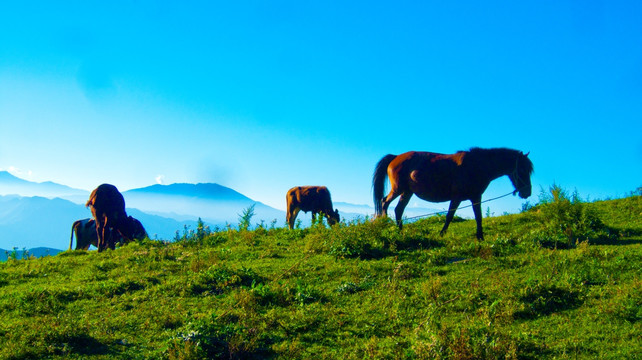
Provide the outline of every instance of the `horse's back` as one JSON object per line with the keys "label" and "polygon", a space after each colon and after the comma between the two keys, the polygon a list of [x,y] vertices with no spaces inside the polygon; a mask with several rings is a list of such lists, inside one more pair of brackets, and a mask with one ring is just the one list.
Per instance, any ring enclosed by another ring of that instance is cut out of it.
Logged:
{"label": "horse's back", "polygon": [[410,191],[426,201],[439,202],[451,200],[464,180],[462,176],[464,172],[463,164],[466,153],[462,152],[451,154],[428,152],[410,151],[397,156],[388,166],[388,175],[394,188],[400,193]]}
{"label": "horse's back", "polygon": [[399,155],[391,161],[388,167],[388,175],[391,177],[410,177],[413,173],[418,176],[417,172],[423,175],[421,177],[427,176],[439,178],[441,176],[445,176],[450,177],[451,173],[462,167],[465,152],[460,152],[453,154],[445,154],[429,152],[410,151]]}
{"label": "horse's back", "polygon": [[329,190],[324,186],[298,186],[290,189],[287,195],[288,207],[297,207],[306,212],[320,209],[324,210],[330,203],[329,207],[331,208],[331,199]]}
{"label": "horse's back", "polygon": [[432,152],[414,151],[410,151],[396,156],[396,158],[391,162],[391,166],[394,165],[410,163],[417,165],[417,164],[424,165],[440,162],[449,162],[457,165],[461,165],[466,154],[466,151],[461,151],[451,154],[447,154]]}

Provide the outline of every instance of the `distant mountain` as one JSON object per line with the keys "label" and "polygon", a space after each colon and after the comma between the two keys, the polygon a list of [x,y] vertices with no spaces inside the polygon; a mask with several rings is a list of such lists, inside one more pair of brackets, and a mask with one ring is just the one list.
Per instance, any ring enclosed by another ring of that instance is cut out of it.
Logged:
{"label": "distant mountain", "polygon": [[27,249],[25,254],[25,249],[15,249],[15,254],[13,253],[14,249],[9,250],[5,249],[0,249],[0,261],[6,261],[10,256],[14,256],[18,259],[22,259],[24,258],[33,256],[37,258],[48,256],[52,256],[57,254],[61,252],[61,250],[51,248],[39,247],[37,248]]}
{"label": "distant mountain", "polygon": [[88,198],[89,192],[83,190],[77,189],[51,182],[44,182],[40,183],[24,180],[14,176],[8,172],[4,171],[0,171],[0,195],[40,196],[41,197],[52,198],[56,197],[65,198],[73,198],[81,201]]}
{"label": "distant mountain", "polygon": [[[0,248],[9,249],[16,247],[20,249],[27,248],[45,247],[57,249],[68,249],[72,225],[75,220],[92,217],[90,211],[83,206],[60,198],[49,199],[42,197],[22,197],[14,195],[9,196],[0,196]],[[176,230],[182,233],[185,226],[196,229],[196,221],[178,221],[173,219],[147,214],[135,209],[128,209],[128,214],[140,220],[151,238],[156,238],[169,240],[174,238]]]}
{"label": "distant mountain", "polygon": [[59,198],[49,199],[42,197],[22,197],[14,195],[0,197],[0,248],[11,249],[15,246],[19,248],[52,247],[50,248],[64,249],[68,247],[70,231],[73,221],[91,216],[90,211],[80,205]]}
{"label": "distant mountain", "polygon": [[361,205],[342,202],[334,202],[333,205],[337,209],[342,213],[350,213],[361,216],[367,216],[372,217],[374,213],[374,207],[367,205]]}
{"label": "distant mountain", "polygon": [[246,209],[253,205],[255,214],[251,223],[258,223],[262,221],[269,223],[276,218],[279,223],[285,222],[285,212],[273,208],[249,198],[234,190],[218,184],[209,183],[189,184],[184,184],[156,185],[123,192],[127,206],[139,209],[148,213],[179,219],[200,217],[205,221],[220,226],[227,224],[237,225],[239,215]]}
{"label": "distant mountain", "polygon": [[[374,207],[370,205],[359,205],[341,202],[335,202],[334,205],[342,214],[345,213],[346,218],[350,218],[350,216],[358,216],[363,217],[367,216],[371,218],[374,216]],[[404,217],[408,218],[417,216],[430,215],[435,215],[435,213],[444,213],[447,211],[447,207],[443,209],[427,208],[415,206],[407,206],[404,211]],[[388,212],[389,216],[394,217],[394,209],[397,203],[395,200],[390,206]]]}

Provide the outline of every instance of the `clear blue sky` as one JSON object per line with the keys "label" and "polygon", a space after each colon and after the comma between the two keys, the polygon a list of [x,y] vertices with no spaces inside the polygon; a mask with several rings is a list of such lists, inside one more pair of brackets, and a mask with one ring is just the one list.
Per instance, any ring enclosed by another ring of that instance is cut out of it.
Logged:
{"label": "clear blue sky", "polygon": [[[642,1],[554,1],[202,1],[124,1],[6,2],[0,5],[0,168],[33,181],[52,181],[89,190],[106,181],[124,190],[164,182],[216,182],[235,189],[259,201],[283,210],[285,193],[293,185],[319,184],[329,186],[334,200],[371,205],[371,178],[375,163],[385,154],[419,150],[448,153],[474,146],[507,147],[528,151],[535,165],[533,204],[541,186],[545,188],[555,183],[590,199],[621,196],[642,185]],[[513,198],[489,205],[492,212],[517,211],[523,201]],[[513,190],[507,178],[490,186],[486,198]],[[428,204],[415,198],[411,205],[444,208],[447,204]]]}

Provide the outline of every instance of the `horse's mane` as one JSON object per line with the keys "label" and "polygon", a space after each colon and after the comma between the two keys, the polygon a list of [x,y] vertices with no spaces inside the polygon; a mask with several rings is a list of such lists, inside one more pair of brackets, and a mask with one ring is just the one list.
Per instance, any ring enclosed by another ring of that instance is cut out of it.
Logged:
{"label": "horse's mane", "polygon": [[521,151],[503,147],[497,148],[488,148],[472,147],[467,151],[472,155],[492,155],[496,156],[500,158],[512,159],[517,158],[519,159],[520,167],[525,167],[529,175],[533,174],[534,168],[533,164],[529,158],[525,155]]}

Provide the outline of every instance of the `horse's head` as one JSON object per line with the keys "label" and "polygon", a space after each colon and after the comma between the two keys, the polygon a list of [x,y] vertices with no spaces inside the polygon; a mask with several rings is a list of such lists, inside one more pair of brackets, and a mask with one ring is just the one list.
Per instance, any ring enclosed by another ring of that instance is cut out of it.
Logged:
{"label": "horse's head", "polygon": [[512,183],[515,188],[514,195],[518,193],[521,198],[525,199],[529,197],[532,192],[531,181],[530,177],[533,172],[533,165],[531,161],[528,157],[529,153],[525,154],[523,152],[519,152],[516,159],[515,169],[509,176]]}
{"label": "horse's head", "polygon": [[328,224],[331,226],[335,225],[336,223],[340,222],[340,218],[338,209],[334,209],[336,210],[330,212],[330,214],[327,214]]}

